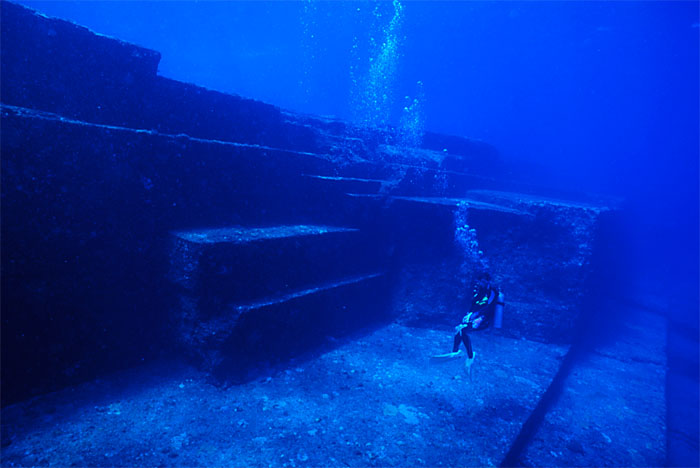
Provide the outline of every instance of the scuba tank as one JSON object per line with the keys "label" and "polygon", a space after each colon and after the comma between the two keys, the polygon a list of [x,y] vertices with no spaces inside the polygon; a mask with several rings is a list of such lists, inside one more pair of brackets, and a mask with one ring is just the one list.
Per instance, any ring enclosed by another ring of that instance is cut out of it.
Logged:
{"label": "scuba tank", "polygon": [[504,294],[499,291],[496,303],[494,315],[494,327],[498,329],[502,328],[502,318],[505,301],[504,303]]}

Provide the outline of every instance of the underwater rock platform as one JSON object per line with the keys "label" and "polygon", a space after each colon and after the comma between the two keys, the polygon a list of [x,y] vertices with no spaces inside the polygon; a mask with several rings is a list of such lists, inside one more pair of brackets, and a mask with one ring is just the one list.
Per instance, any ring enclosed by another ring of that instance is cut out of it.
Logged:
{"label": "underwater rock platform", "polygon": [[659,384],[665,379],[667,371],[666,344],[666,320],[664,316],[638,308],[619,305],[629,309],[626,320],[618,325],[619,329],[614,341],[591,342],[589,351],[575,366],[566,380],[561,396],[544,417],[543,423],[522,455],[522,464],[528,466],[614,466],[622,464],[629,466],[666,466],[667,432],[665,387]]}
{"label": "underwater rock platform", "polygon": [[[7,407],[4,411],[2,465],[123,466],[498,466],[562,364],[567,347],[504,337],[487,332],[473,336],[477,356],[470,375],[465,370],[463,359],[432,365],[427,357],[450,348],[450,329],[411,328],[394,324],[325,345],[320,354],[306,355],[249,382],[226,387],[211,384],[206,373],[179,362],[159,361]],[[648,363],[638,360],[633,366],[621,365],[621,359],[636,359],[631,351],[624,356],[610,350],[597,353],[567,380],[566,390],[517,466],[619,466],[663,466],[663,387],[656,382],[663,369],[654,352],[646,354],[649,336],[635,337],[625,346],[653,359]],[[652,342],[652,349],[658,350],[661,333]],[[618,380],[632,380],[631,386]]]}
{"label": "underwater rock platform", "polygon": [[[371,465],[381,466],[496,465],[511,453],[535,414],[546,413],[543,431],[520,461],[565,464],[553,447],[561,445],[561,424],[570,424],[581,386],[597,395],[600,374],[623,384],[631,367],[638,369],[637,391],[654,396],[645,409],[654,420],[662,419],[665,364],[596,354],[593,367],[575,370],[576,382],[564,392],[567,407],[539,408],[587,323],[602,317],[586,303],[609,226],[619,215],[618,201],[533,187],[514,175],[491,145],[459,137],[427,133],[420,148],[403,146],[393,128],[376,129],[337,120],[296,114],[270,105],[158,76],[159,54],[4,1],[0,10],[2,161],[2,465],[45,465]],[[473,336],[478,361],[470,381],[461,361],[432,367],[427,357],[451,350],[453,328],[468,306],[471,278],[486,266],[506,296],[504,327]],[[631,446],[653,439],[649,451],[613,453],[617,465],[658,464],[661,425],[629,439]],[[638,407],[611,397],[600,417],[611,414],[638,416]],[[571,459],[582,464],[601,462],[573,443]]]}

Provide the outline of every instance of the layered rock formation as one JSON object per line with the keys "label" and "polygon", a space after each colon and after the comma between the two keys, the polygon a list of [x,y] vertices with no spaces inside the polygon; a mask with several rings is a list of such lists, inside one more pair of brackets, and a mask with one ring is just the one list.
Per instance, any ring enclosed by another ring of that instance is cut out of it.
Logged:
{"label": "layered rock formation", "polygon": [[346,122],[299,115],[262,103],[167,79],[156,74],[159,54],[5,2],[2,9],[2,205],[3,366],[3,398],[18,399],[175,349],[189,355],[207,370],[226,376],[314,348],[330,336],[346,334],[380,320],[446,324],[461,317],[471,268],[464,260],[469,254],[455,242],[456,220],[467,219],[495,279],[508,296],[507,325],[500,334],[565,345],[572,339],[599,226],[611,212],[609,204],[546,196],[503,175],[510,173],[492,146],[462,138],[428,133],[421,148],[400,147],[393,129],[366,129]]}

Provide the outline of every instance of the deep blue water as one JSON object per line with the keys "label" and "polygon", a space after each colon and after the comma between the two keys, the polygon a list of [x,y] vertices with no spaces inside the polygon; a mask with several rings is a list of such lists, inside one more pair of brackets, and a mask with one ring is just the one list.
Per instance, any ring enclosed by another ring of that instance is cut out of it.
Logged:
{"label": "deep blue water", "polygon": [[[126,2],[24,1],[20,2],[50,16],[68,19],[102,33],[162,52],[159,74],[226,92],[242,95],[303,113],[330,115],[368,125],[390,124],[480,139],[497,147],[506,161],[539,165],[533,184],[618,196],[627,200],[625,232],[633,253],[627,257],[626,273],[637,281],[619,281],[627,287],[671,296],[673,320],[698,334],[699,131],[699,7],[697,2],[157,2]],[[683,351],[697,356],[697,349]]]}

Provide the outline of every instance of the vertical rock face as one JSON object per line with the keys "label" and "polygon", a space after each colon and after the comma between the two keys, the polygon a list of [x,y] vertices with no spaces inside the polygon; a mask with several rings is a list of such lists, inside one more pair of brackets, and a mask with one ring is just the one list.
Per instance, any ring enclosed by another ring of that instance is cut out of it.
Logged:
{"label": "vertical rock face", "polygon": [[552,342],[569,343],[575,334],[579,308],[586,293],[586,281],[591,272],[591,260],[601,217],[611,210],[609,207],[521,194],[484,191],[474,191],[469,195],[477,200],[514,210],[518,213],[474,209],[470,219],[478,234],[479,244],[488,258],[496,281],[507,295],[508,309],[506,333],[513,336]]}
{"label": "vertical rock face", "polygon": [[[410,324],[436,324],[451,329],[468,310],[471,291],[471,278],[476,271],[487,269],[506,298],[504,325],[498,332],[507,336],[556,343],[570,343],[577,332],[580,308],[587,292],[587,281],[592,272],[591,258],[597,242],[598,228],[615,210],[610,206],[542,197],[527,194],[484,190],[471,190],[463,198],[395,197],[394,215],[396,219],[429,219],[430,229],[415,221],[404,233],[404,241],[425,252],[422,258],[416,255],[404,255],[402,294],[396,305],[400,311],[409,310],[402,318]],[[456,229],[473,230],[473,246],[453,241],[447,236]],[[412,304],[424,304],[419,315],[411,314]]]}
{"label": "vertical rock face", "polygon": [[54,112],[66,116],[93,122],[105,122],[109,115],[123,122],[141,109],[128,110],[128,105],[134,103],[134,96],[144,93],[155,79],[160,56],[157,52],[94,33],[86,28],[59,19],[49,18],[10,2],[3,2],[0,17],[3,27],[0,33],[3,77],[1,87],[3,103]]}
{"label": "vertical rock face", "polygon": [[258,362],[279,360],[321,344],[329,336],[342,335],[389,317],[390,308],[405,321],[433,321],[450,326],[463,315],[467,285],[463,254],[455,245],[455,209],[466,204],[468,222],[508,302],[503,334],[547,341],[568,341],[573,334],[597,227],[610,210],[601,204],[575,203],[520,194],[518,184],[492,176],[501,172],[495,148],[461,138],[428,134],[421,148],[398,147],[392,129],[360,129],[346,123],[296,115],[266,104],[165,79],[156,74],[158,54],[4,2],[2,6],[2,232],[2,401],[16,400],[175,349],[191,356],[209,370],[244,374]]}

